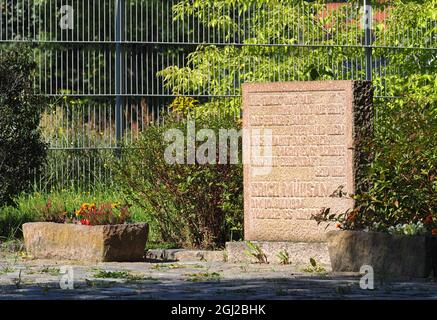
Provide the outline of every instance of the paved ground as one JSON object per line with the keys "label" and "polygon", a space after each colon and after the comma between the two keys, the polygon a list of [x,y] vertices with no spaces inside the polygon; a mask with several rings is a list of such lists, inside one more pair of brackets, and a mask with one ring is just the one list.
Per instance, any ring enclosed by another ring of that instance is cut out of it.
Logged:
{"label": "paved ground", "polygon": [[[110,263],[88,264],[64,261],[30,260],[19,252],[9,252],[1,251],[0,256],[0,299],[197,299],[369,299],[437,299],[437,284],[431,280],[391,282],[376,280],[374,290],[362,290],[359,286],[360,275],[336,275],[324,272],[308,272],[294,266],[283,266],[263,264],[232,264],[220,262],[191,262],[157,263],[152,262],[130,263]],[[67,289],[73,283],[68,280],[74,280],[74,289]],[[64,266],[68,273],[62,274]]]}

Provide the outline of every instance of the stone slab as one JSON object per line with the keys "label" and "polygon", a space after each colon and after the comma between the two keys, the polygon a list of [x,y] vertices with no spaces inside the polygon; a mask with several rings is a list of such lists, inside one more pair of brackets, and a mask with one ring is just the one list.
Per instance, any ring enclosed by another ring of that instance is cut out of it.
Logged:
{"label": "stone slab", "polygon": [[[280,260],[277,256],[279,252],[285,250],[289,256],[289,261],[291,265],[304,266],[308,266],[311,258],[315,259],[317,263],[330,269],[330,260],[328,250],[327,243],[315,243],[272,241],[250,241],[259,247],[267,257],[267,262],[271,264],[280,264]],[[254,258],[249,256],[245,253],[248,248],[246,241],[240,241],[236,242],[227,242],[226,247],[228,262],[233,263],[242,263],[240,262],[255,263],[259,262]]]}
{"label": "stone slab", "polygon": [[113,261],[139,261],[143,260],[144,252],[148,234],[148,223],[113,225],[89,226],[74,224],[64,224],[41,222],[23,224],[23,233],[25,245],[27,253],[35,258],[44,259],[58,259],[81,260],[98,262]]}
{"label": "stone slab", "polygon": [[[372,123],[373,113],[372,104],[373,96],[371,83],[363,81],[311,81],[307,82],[295,82],[252,84],[243,84],[243,122],[246,138],[243,150],[245,155],[244,168],[244,227],[246,240],[306,242],[325,242],[326,223],[318,225],[311,217],[325,208],[330,208],[332,213],[341,213],[354,206],[354,201],[349,197],[338,197],[335,192],[340,189],[344,193],[351,194],[366,187],[361,177],[371,158],[362,149],[362,138],[371,134],[373,128]],[[267,154],[269,142],[268,130],[271,130],[271,153]],[[253,153],[253,148],[258,143],[261,147],[259,154]]]}
{"label": "stone slab", "polygon": [[151,249],[147,251],[146,256],[147,259],[155,260],[170,261],[198,261],[219,262],[223,262],[225,259],[225,252],[222,250],[197,250],[175,249]]}
{"label": "stone slab", "polygon": [[375,273],[375,277],[383,278],[388,277],[419,277],[424,278],[429,276],[433,268],[437,271],[437,239],[433,237],[421,236],[392,235],[378,232],[342,231],[330,231],[327,234],[329,252],[333,271],[338,272],[359,272],[361,267],[365,265],[371,266]]}

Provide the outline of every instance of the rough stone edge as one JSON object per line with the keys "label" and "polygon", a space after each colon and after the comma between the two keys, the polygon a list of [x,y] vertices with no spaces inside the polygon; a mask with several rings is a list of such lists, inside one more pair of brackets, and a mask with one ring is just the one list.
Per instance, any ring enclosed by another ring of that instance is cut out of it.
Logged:
{"label": "rough stone edge", "polygon": [[78,261],[83,261],[90,262],[94,263],[103,262],[103,226],[94,226],[94,230],[100,229],[100,232],[94,231],[101,236],[100,251],[101,255],[85,255],[77,258],[63,255],[55,251],[43,255],[38,251],[34,251],[35,248],[28,241],[27,235],[29,231],[33,231],[37,230],[39,226],[48,225],[52,227],[56,225],[60,225],[64,228],[72,229],[73,228],[80,228],[85,230],[88,226],[72,224],[64,224],[52,222],[27,222],[22,225],[23,235],[23,240],[26,252],[28,256],[34,259],[55,260]]}
{"label": "rough stone edge", "polygon": [[[110,225],[102,225],[103,243],[103,253],[102,262],[135,262],[144,260],[145,248],[148,240],[149,232],[149,224],[146,222],[138,222],[136,223]],[[127,255],[119,253],[120,248],[111,248],[110,244],[114,241],[114,239],[109,238],[109,236],[115,229],[119,234],[119,238],[115,239],[118,244],[122,243],[127,240],[125,238],[127,235],[125,230],[130,230],[130,234],[135,233],[137,236],[142,233],[141,241],[134,241],[134,239],[128,239],[129,244],[135,247],[136,254],[134,256],[132,253]]]}
{"label": "rough stone edge", "polygon": [[[121,225],[102,225],[90,226],[95,230],[93,232],[101,236],[101,243],[100,254],[97,256],[87,256],[76,258],[72,257],[68,257],[54,253],[47,255],[41,256],[37,252],[33,252],[32,247],[28,245],[26,237],[28,230],[34,229],[39,225],[56,225],[59,223],[49,222],[29,222],[24,224],[23,225],[23,242],[28,255],[36,259],[41,259],[54,260],[56,259],[72,261],[79,261],[96,263],[103,262],[127,262],[142,261],[144,256],[144,250],[140,260],[140,258],[130,259],[108,259],[108,253],[110,253],[107,247],[107,239],[104,239],[112,229],[124,229],[123,234],[129,225],[131,227],[133,226],[139,229],[146,228],[145,232],[148,238],[149,230],[149,223],[138,223]],[[74,224],[58,224],[65,228],[81,228],[85,230],[91,227],[89,226]],[[144,246],[147,242],[147,237],[144,244]]]}
{"label": "rough stone edge", "polygon": [[[402,242],[405,247],[405,241],[411,241],[416,243],[421,243],[424,249],[421,263],[423,270],[413,272],[408,268],[410,274],[401,274],[398,272],[388,272],[383,269],[391,270],[387,265],[378,266],[384,270],[378,269],[374,270],[383,273],[387,277],[403,279],[408,278],[426,278],[432,275],[435,279],[437,275],[437,238],[430,236],[391,235],[387,233],[379,232],[370,232],[346,230],[327,232],[326,237],[328,242],[328,248],[331,259],[333,271],[341,273],[344,272],[358,272],[363,264],[367,264],[374,265],[373,260],[377,258],[380,253],[370,250],[369,252],[364,246],[362,250],[355,248],[361,252],[368,252],[367,262],[360,261],[355,259],[351,262],[350,256],[353,251],[352,247],[348,247],[346,251],[339,252],[339,242],[351,242],[355,243],[359,240],[361,249],[361,244],[371,248],[368,243],[379,244],[386,241],[391,244]],[[389,255],[387,258],[390,259]]]}

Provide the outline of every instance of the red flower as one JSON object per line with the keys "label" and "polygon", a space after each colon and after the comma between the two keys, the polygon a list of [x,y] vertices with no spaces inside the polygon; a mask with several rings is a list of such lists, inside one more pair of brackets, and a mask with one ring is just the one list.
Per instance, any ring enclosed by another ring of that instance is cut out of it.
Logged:
{"label": "red flower", "polygon": [[90,221],[87,219],[81,219],[81,224],[84,225],[90,225]]}
{"label": "red flower", "polygon": [[437,236],[437,229],[432,229],[432,234],[433,236]]}
{"label": "red flower", "polygon": [[433,217],[430,213],[425,219],[425,224],[432,224],[433,222]]}

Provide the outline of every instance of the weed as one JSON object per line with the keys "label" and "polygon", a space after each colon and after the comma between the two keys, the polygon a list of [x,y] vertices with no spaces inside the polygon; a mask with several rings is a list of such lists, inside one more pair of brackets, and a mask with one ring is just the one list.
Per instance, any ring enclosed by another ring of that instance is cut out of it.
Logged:
{"label": "weed", "polygon": [[114,281],[109,281],[90,279],[85,279],[85,282],[88,287],[112,287],[116,285],[118,284]]}
{"label": "weed", "polygon": [[209,281],[213,280],[217,281],[220,280],[221,276],[219,273],[215,272],[209,273],[210,272],[205,272],[203,273],[196,273],[186,274],[187,277],[188,275],[188,281],[196,282],[203,281]]}
{"label": "weed", "polygon": [[[190,267],[193,268],[193,266],[189,266],[180,264],[174,264],[172,263],[168,264],[162,263],[164,264],[156,264],[151,267],[151,269],[159,270],[164,269],[181,269]],[[196,265],[201,267],[199,268],[203,268],[203,266],[199,265]]]}
{"label": "weed", "polygon": [[143,280],[144,278],[145,277],[139,275],[135,275],[128,271],[109,271],[98,269],[96,269],[94,274],[94,278],[102,278],[107,279],[105,278],[114,279],[125,279],[131,281]]}
{"label": "weed", "polygon": [[20,269],[19,271],[18,278],[13,279],[13,282],[16,287],[16,289],[20,289],[21,287],[22,281],[21,274],[22,270]]}
{"label": "weed", "polygon": [[19,253],[23,251],[24,249],[24,245],[22,241],[18,239],[15,239],[11,238],[1,243],[0,248],[1,250],[10,253]]}
{"label": "weed", "polygon": [[228,262],[229,256],[228,257],[228,253],[225,249],[223,252],[223,260],[224,262]]}
{"label": "weed", "polygon": [[34,270],[29,266],[25,266],[25,273],[29,275],[31,275],[36,273],[35,270]]}
{"label": "weed", "polygon": [[259,245],[253,243],[249,241],[247,241],[246,244],[248,249],[246,251],[245,249],[245,254],[250,257],[256,259],[258,263],[268,263],[266,254],[263,252]]}
{"label": "weed", "polygon": [[317,262],[314,258],[310,258],[310,263],[307,267],[303,269],[304,272],[313,273],[325,273],[326,271],[326,269],[317,263]]}
{"label": "weed", "polygon": [[60,272],[60,269],[58,268],[46,267],[41,270],[41,273],[46,273],[52,276],[59,276]]}
{"label": "weed", "polygon": [[15,272],[15,269],[14,268],[9,266],[10,265],[5,265],[7,266],[3,266],[0,270],[0,275],[4,274],[11,273]]}
{"label": "weed", "polygon": [[201,269],[205,268],[205,266],[198,264],[195,264],[191,265],[186,265],[187,268],[196,269]]}
{"label": "weed", "polygon": [[286,265],[290,264],[289,255],[288,251],[287,251],[284,249],[283,249],[278,252],[277,257],[279,261],[280,264]]}

